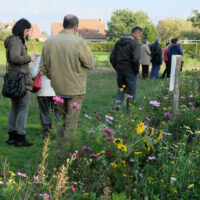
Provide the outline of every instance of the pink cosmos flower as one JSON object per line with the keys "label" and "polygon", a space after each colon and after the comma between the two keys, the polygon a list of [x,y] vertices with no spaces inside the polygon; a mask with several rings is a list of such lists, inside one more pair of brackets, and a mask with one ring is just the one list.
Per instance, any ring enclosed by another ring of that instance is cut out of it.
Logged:
{"label": "pink cosmos flower", "polygon": [[27,178],[27,175],[24,173],[18,172],[17,175],[21,177]]}
{"label": "pink cosmos flower", "polygon": [[114,138],[112,137],[113,138],[109,137],[104,137],[104,141],[113,141]]}
{"label": "pink cosmos flower", "polygon": [[80,108],[80,104],[77,102],[73,102],[71,105],[72,109],[74,109],[79,110]]}
{"label": "pink cosmos flower", "polygon": [[195,108],[195,104],[193,102],[189,102],[189,106],[191,110],[194,110]]}
{"label": "pink cosmos flower", "polygon": [[40,184],[41,183],[39,177],[40,176],[34,176],[34,180],[36,184]]}
{"label": "pink cosmos flower", "polygon": [[49,200],[49,195],[46,193],[42,194],[40,194],[40,198],[41,197],[45,200]]}
{"label": "pink cosmos flower", "polygon": [[153,100],[149,102],[152,106],[156,107],[160,107],[160,102],[157,101],[157,100]]}
{"label": "pink cosmos flower", "polygon": [[115,134],[114,133],[111,129],[105,127],[104,126],[103,131],[111,135]]}
{"label": "pink cosmos flower", "polygon": [[77,158],[79,156],[78,153],[70,153],[69,155],[70,157],[74,157]]}
{"label": "pink cosmos flower", "polygon": [[73,193],[76,193],[76,189],[73,184],[71,188]]}
{"label": "pink cosmos flower", "polygon": [[90,147],[86,146],[82,146],[82,150],[91,151],[92,149]]}
{"label": "pink cosmos flower", "polygon": [[64,99],[58,96],[54,96],[53,99],[55,101],[62,104],[64,103]]}

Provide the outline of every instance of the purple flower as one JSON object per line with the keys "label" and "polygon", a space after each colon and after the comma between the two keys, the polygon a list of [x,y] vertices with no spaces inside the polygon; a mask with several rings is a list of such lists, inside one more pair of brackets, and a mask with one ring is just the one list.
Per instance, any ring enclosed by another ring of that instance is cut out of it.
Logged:
{"label": "purple flower", "polygon": [[72,109],[79,110],[80,108],[80,104],[77,102],[73,102],[71,105]]}
{"label": "purple flower", "polygon": [[98,158],[99,156],[97,154],[93,153],[89,155],[91,156],[89,157],[94,158]]}
{"label": "purple flower", "polygon": [[164,114],[164,118],[168,120],[172,119],[172,114],[168,112],[165,112]]}
{"label": "purple flower", "polygon": [[92,117],[86,114],[84,116],[86,119],[91,120],[92,118]]}
{"label": "purple flower", "polygon": [[189,106],[191,110],[194,110],[195,108],[195,104],[191,102],[189,102]]}
{"label": "purple flower", "polygon": [[49,195],[46,193],[42,194],[40,194],[40,198],[41,197],[45,200],[49,200]]}
{"label": "purple flower", "polygon": [[111,121],[115,120],[114,119],[114,117],[109,115],[105,115],[105,118]]}
{"label": "purple flower", "polygon": [[113,141],[114,138],[112,137],[113,138],[109,137],[104,137],[104,141]]}
{"label": "purple flower", "polygon": [[131,157],[129,161],[132,163],[134,162],[134,159],[132,158]]}
{"label": "purple flower", "polygon": [[185,98],[184,94],[183,96],[182,94],[181,99],[184,100]]}
{"label": "purple flower", "polygon": [[149,102],[152,106],[156,107],[160,107],[160,102],[157,101],[157,100],[153,100]]}
{"label": "purple flower", "polygon": [[104,126],[103,131],[111,135],[115,133],[111,130],[112,129],[107,128],[106,129]]}
{"label": "purple flower", "polygon": [[86,146],[82,146],[82,150],[91,151],[92,149],[90,147]]}
{"label": "purple flower", "polygon": [[154,156],[149,156],[148,159],[151,160],[156,160],[156,157]]}

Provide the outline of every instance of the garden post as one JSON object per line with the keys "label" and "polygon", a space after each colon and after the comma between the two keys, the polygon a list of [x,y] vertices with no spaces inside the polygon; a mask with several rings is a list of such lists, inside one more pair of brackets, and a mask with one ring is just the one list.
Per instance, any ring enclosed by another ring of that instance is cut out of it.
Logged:
{"label": "garden post", "polygon": [[[174,76],[170,78],[175,80],[172,81],[174,83],[173,90],[173,101],[172,110],[173,114],[172,112],[173,119],[175,119],[179,118],[179,84],[180,72],[181,66],[182,56],[178,55],[177,56],[173,56],[172,61],[172,72],[174,69]],[[175,62],[175,63],[173,62],[174,60]],[[170,82],[171,83],[171,79]]]}

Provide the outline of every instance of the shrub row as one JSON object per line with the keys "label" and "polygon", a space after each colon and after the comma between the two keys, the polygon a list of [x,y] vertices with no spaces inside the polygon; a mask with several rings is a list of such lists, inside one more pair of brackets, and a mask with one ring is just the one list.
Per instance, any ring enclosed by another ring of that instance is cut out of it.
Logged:
{"label": "shrub row", "polygon": [[[114,46],[114,43],[112,42],[106,42],[100,43],[102,42],[96,42],[94,43],[90,42],[89,45],[91,49],[92,52],[111,52]],[[43,45],[45,43],[41,42],[37,42],[32,40],[28,42],[28,49],[32,50],[30,51],[40,52],[42,51]],[[182,44],[183,52],[185,54],[195,55],[196,53],[196,44]],[[0,41],[0,51],[5,49],[4,48],[3,41]],[[200,53],[200,43],[198,43],[197,47],[197,51],[199,55]],[[166,45],[162,44],[162,48],[164,48],[164,46]]]}

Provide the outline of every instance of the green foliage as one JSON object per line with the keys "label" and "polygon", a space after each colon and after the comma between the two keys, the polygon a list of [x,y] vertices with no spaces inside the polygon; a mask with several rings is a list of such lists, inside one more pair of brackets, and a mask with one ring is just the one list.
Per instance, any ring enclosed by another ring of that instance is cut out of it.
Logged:
{"label": "green foliage", "polygon": [[192,29],[193,31],[192,23],[188,21],[182,20],[184,19],[169,18],[166,20],[161,20],[159,21],[157,26],[158,32],[161,37],[162,40],[166,41],[171,39],[175,37],[181,37],[181,33],[187,32],[191,32]]}
{"label": "green foliage", "polygon": [[200,28],[200,12],[197,10],[193,10],[192,13],[193,16],[187,19],[192,22],[193,26],[196,27]]}
{"label": "green foliage", "polygon": [[145,38],[151,40],[149,41],[153,41],[157,35],[157,33],[156,29],[146,13],[142,11],[135,12],[135,13],[128,9],[121,9],[123,10],[118,10],[114,11],[111,17],[111,20],[106,24],[108,25],[107,36],[109,40],[114,40],[118,39],[124,35],[126,34],[130,34],[133,27],[136,26],[141,26],[144,30],[144,36]]}
{"label": "green foliage", "polygon": [[0,41],[4,41],[8,36],[12,34],[10,30],[6,30],[2,29],[1,31],[0,29]]}

